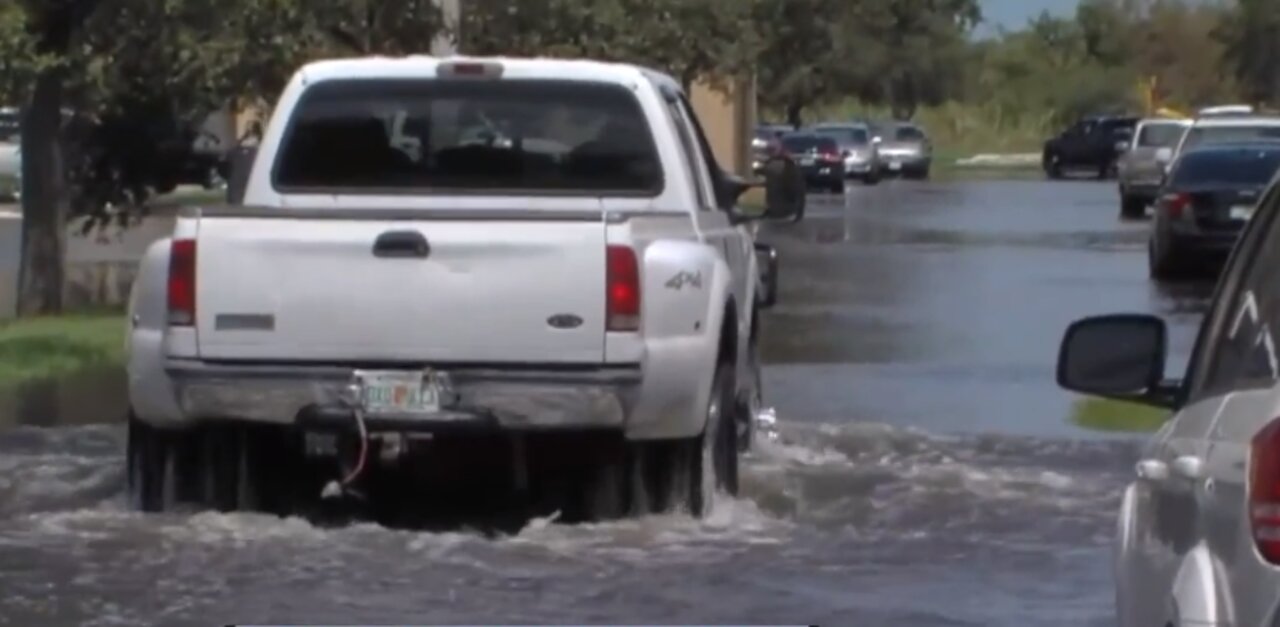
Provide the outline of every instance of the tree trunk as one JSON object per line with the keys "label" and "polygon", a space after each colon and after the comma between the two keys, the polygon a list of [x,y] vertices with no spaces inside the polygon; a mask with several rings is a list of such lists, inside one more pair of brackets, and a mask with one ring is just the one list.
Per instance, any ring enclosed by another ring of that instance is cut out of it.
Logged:
{"label": "tree trunk", "polygon": [[793,102],[787,106],[786,111],[787,123],[794,129],[798,129],[802,124],[802,119],[801,115],[803,108],[803,104]]}
{"label": "tree trunk", "polygon": [[59,313],[62,309],[65,271],[67,209],[60,133],[64,87],[61,69],[44,70],[37,78],[30,101],[24,113],[21,135],[22,214],[22,249],[19,281],[18,310],[20,315]]}

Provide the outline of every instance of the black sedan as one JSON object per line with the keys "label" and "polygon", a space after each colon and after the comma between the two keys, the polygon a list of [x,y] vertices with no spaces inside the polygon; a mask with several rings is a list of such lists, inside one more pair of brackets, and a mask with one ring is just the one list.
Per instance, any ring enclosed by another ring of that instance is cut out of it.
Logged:
{"label": "black sedan", "polygon": [[1151,277],[1160,280],[1174,279],[1193,272],[1216,271],[1230,252],[1244,226],[1250,218],[1261,195],[1280,168],[1280,143],[1260,143],[1209,144],[1184,153],[1172,165],[1155,206],[1149,246],[1149,265]]}
{"label": "black sedan", "polygon": [[804,175],[808,186],[815,189],[826,189],[836,193],[843,193],[845,180],[844,155],[836,139],[829,136],[807,133],[791,133],[782,138],[782,147],[786,154],[797,162]]}

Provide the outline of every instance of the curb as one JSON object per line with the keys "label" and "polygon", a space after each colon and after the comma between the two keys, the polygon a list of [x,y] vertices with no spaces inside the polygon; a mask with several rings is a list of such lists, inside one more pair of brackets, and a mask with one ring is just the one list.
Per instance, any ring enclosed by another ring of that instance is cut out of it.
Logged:
{"label": "curb", "polygon": [[1013,168],[1036,167],[1040,166],[1041,155],[1037,153],[1018,153],[1014,154],[980,154],[965,158],[955,160],[956,167],[994,167]]}

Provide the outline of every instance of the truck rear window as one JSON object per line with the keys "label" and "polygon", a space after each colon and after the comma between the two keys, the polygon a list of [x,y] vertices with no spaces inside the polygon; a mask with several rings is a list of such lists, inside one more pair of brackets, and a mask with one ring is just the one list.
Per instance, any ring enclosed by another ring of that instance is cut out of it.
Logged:
{"label": "truck rear window", "polygon": [[645,115],[633,93],[623,86],[579,81],[541,80],[396,79],[392,80],[351,79],[322,82],[304,92],[288,124],[273,171],[273,183],[280,192],[370,194],[440,192],[635,195],[656,196],[663,188],[662,169]]}

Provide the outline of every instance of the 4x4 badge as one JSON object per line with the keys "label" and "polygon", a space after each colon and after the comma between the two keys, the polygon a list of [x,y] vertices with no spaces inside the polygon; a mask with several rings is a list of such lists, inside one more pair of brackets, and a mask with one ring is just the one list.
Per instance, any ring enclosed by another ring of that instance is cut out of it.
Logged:
{"label": "4x4 badge", "polygon": [[702,285],[702,278],[700,272],[692,273],[682,270],[664,284],[668,289],[681,290],[685,285],[689,285],[697,289],[701,289]]}

